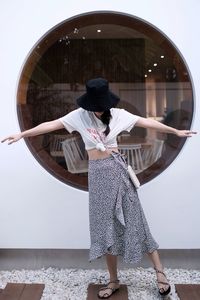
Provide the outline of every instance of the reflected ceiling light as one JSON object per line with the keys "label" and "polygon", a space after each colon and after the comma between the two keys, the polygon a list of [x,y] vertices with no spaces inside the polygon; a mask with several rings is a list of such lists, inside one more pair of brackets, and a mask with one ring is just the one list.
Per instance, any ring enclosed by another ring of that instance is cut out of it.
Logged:
{"label": "reflected ceiling light", "polygon": [[162,60],[164,57],[164,55],[161,55]]}
{"label": "reflected ceiling light", "polygon": [[154,66],[157,66],[157,63],[154,63]]}
{"label": "reflected ceiling light", "polygon": [[83,36],[82,39],[85,39],[85,36]]}
{"label": "reflected ceiling light", "polygon": [[97,32],[100,33],[101,31],[101,29],[97,29]]}
{"label": "reflected ceiling light", "polygon": [[151,68],[150,70],[149,68],[148,72],[152,72]]}
{"label": "reflected ceiling light", "polygon": [[145,75],[145,78],[148,77],[146,73]]}

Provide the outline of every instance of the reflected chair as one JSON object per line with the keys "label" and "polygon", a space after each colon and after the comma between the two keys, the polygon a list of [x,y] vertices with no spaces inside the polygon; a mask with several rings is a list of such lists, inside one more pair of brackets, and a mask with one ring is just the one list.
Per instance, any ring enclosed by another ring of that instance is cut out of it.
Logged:
{"label": "reflected chair", "polygon": [[128,165],[131,165],[135,172],[137,174],[143,171],[144,167],[142,159],[141,150],[141,144],[129,144],[125,145],[121,144],[121,146],[119,143],[118,148],[121,154],[125,155],[127,160]]}
{"label": "reflected chair", "polygon": [[51,156],[55,157],[55,158],[59,157],[63,157],[62,143],[68,136],[69,135],[56,134],[52,137],[50,145],[50,152]]}
{"label": "reflected chair", "polygon": [[144,148],[142,151],[142,157],[145,168],[145,169],[152,165],[154,163],[161,157],[163,148],[164,142],[163,140],[155,139],[156,140],[150,139],[146,140],[152,145],[150,148]]}
{"label": "reflected chair", "polygon": [[61,142],[64,155],[68,171],[72,173],[84,173],[88,172],[88,161],[86,151],[84,150],[83,149],[80,144],[82,140],[78,137],[70,137]]}

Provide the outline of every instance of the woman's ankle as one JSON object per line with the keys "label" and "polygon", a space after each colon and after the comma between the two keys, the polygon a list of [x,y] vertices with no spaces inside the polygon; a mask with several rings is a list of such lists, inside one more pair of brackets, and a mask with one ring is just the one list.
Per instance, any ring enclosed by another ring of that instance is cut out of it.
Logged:
{"label": "woman's ankle", "polygon": [[110,278],[109,282],[118,284],[120,280],[116,277],[114,278],[115,277],[110,277]]}

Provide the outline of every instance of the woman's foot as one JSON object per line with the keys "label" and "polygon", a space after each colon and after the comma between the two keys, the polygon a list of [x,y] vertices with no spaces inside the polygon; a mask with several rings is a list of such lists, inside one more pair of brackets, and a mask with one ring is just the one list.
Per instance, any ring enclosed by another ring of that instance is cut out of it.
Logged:
{"label": "woman's foot", "polygon": [[108,298],[119,289],[120,286],[119,281],[118,279],[111,281],[104,287],[100,288],[98,294],[97,294],[100,299],[106,299]]}
{"label": "woman's foot", "polygon": [[163,296],[165,296],[169,294],[171,290],[171,287],[164,272],[154,267],[154,269],[156,272],[158,286],[159,290],[159,294]]}

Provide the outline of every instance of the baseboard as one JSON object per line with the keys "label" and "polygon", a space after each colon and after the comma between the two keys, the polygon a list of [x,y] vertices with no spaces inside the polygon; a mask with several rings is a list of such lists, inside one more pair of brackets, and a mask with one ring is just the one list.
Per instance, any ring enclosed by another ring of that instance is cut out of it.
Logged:
{"label": "baseboard", "polygon": [[[43,267],[46,268],[50,267],[61,268],[70,268],[93,269],[105,269],[106,267],[105,261],[104,257],[95,260],[90,263],[88,260],[88,256],[89,252],[87,249],[0,249],[0,270],[27,269],[31,269],[35,270]],[[195,269],[198,270],[200,269],[200,249],[159,249],[159,253],[163,264],[165,267],[172,268]],[[124,263],[119,256],[119,265],[120,269],[123,269],[140,266],[146,268],[152,266],[151,263],[146,254],[142,261],[137,265],[130,264]]]}

